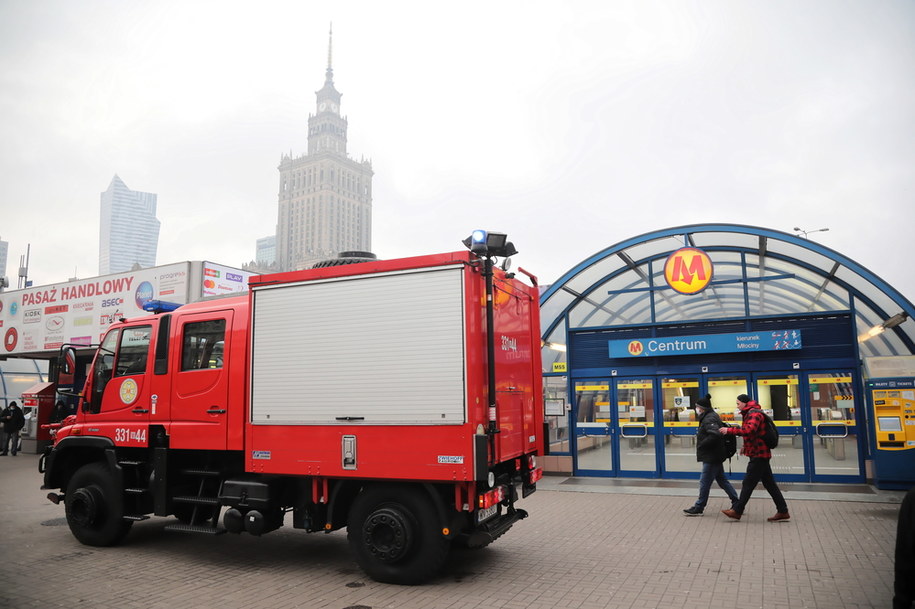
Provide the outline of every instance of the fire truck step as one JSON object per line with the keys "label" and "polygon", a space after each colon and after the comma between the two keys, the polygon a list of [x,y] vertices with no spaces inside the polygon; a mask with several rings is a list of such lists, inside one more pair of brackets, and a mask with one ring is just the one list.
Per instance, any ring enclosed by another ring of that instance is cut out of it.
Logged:
{"label": "fire truck step", "polygon": [[217,535],[225,533],[227,529],[219,527],[200,525],[185,524],[176,521],[165,526],[165,530],[185,532]]}
{"label": "fire truck step", "polygon": [[143,488],[125,488],[124,490],[126,494],[135,495],[139,495],[144,494],[148,492],[147,489]]}
{"label": "fire truck step", "polygon": [[214,497],[192,496],[174,496],[173,501],[181,503],[187,503],[201,505],[217,505],[220,503],[219,499]]}
{"label": "fire truck step", "polygon": [[124,466],[135,466],[142,465],[146,462],[141,461],[131,460],[119,460],[117,465]]}
{"label": "fire truck step", "polygon": [[202,476],[216,477],[221,475],[221,472],[215,470],[199,469],[182,469],[182,473],[189,475]]}
{"label": "fire truck step", "polygon": [[147,520],[150,518],[148,515],[125,515],[121,518],[126,521],[137,522]]}

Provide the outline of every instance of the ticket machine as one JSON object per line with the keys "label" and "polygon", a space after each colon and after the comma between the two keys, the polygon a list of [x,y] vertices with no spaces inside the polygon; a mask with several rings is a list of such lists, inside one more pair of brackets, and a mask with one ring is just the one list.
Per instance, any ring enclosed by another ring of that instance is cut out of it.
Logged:
{"label": "ticket machine", "polygon": [[899,377],[897,378],[878,378],[866,380],[866,392],[872,416],[871,433],[875,485],[882,489],[906,489],[915,486],[915,377]]}

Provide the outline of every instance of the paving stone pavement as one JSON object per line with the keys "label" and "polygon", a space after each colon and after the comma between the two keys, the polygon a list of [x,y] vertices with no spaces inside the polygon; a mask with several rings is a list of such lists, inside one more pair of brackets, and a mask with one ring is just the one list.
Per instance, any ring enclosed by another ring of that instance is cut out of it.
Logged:
{"label": "paving stone pavement", "polygon": [[0,608],[171,609],[175,608],[268,609],[317,608],[348,609],[618,608],[635,609],[820,608],[886,608],[891,607],[895,529],[901,493],[818,493],[809,489],[787,492],[792,519],[782,523],[767,523],[774,506],[763,489],[757,490],[742,521],[730,521],[718,512],[728,504],[717,488],[704,517],[685,518],[680,510],[690,506],[697,483],[659,484],[546,477],[537,492],[522,503],[531,515],[487,549],[454,551],[443,574],[426,586],[406,587],[374,583],[358,569],[347,546],[345,530],[329,534],[309,534],[287,527],[258,539],[249,535],[198,536],[162,530],[167,520],[156,518],[136,524],[124,544],[110,548],[83,547],[70,535],[62,508],[47,501],[37,469],[37,455],[0,456]]}

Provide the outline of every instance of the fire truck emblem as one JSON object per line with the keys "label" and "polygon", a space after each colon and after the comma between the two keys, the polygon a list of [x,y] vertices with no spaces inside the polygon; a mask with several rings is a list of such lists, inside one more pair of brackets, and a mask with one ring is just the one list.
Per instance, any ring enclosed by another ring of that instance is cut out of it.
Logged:
{"label": "fire truck emblem", "polygon": [[123,403],[128,405],[134,402],[138,396],[138,387],[136,381],[133,379],[126,379],[121,385],[119,392],[120,398]]}
{"label": "fire truck emblem", "polygon": [[696,248],[686,247],[677,250],[668,257],[664,266],[664,274],[667,284],[676,291],[683,294],[696,294],[706,288],[711,281],[713,272],[713,267],[710,257],[703,251]]}
{"label": "fire truck emblem", "polygon": [[628,351],[630,355],[636,356],[641,355],[644,351],[644,347],[641,341],[637,340],[634,340],[629,343],[628,347]]}

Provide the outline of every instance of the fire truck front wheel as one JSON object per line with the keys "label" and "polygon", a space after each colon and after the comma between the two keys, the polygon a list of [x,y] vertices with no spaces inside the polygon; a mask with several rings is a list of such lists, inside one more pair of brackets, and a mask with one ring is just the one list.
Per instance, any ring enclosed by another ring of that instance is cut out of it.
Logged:
{"label": "fire truck front wheel", "polygon": [[348,524],[348,539],[360,567],[376,581],[405,585],[421,584],[435,576],[442,569],[448,554],[450,542],[443,534],[435,516],[436,512],[429,495],[419,488],[406,486],[377,486],[367,488],[355,500],[351,509]]}
{"label": "fire truck front wheel", "polygon": [[65,506],[67,522],[72,533],[82,544],[93,546],[108,546],[116,544],[126,536],[133,522],[123,520],[124,506],[122,493],[116,486],[106,466],[102,463],[91,463],[80,468],[73,476],[68,484],[65,496]]}

